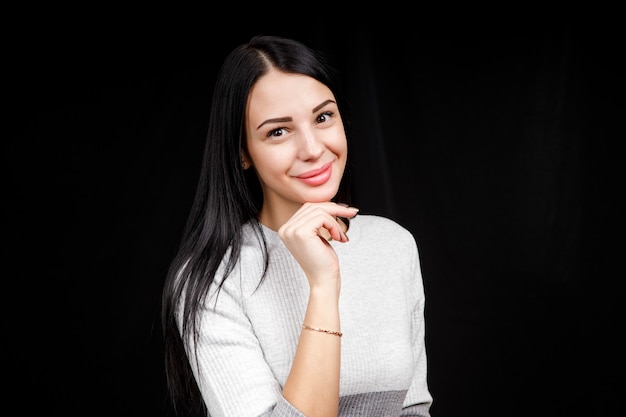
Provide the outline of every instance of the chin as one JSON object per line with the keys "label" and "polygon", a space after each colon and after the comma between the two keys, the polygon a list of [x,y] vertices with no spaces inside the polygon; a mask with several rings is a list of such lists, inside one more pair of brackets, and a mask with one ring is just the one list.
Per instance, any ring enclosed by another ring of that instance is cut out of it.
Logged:
{"label": "chin", "polygon": [[303,202],[319,203],[331,201],[336,195],[338,191],[339,190],[334,190],[334,192],[321,193],[312,193],[308,195],[305,195],[303,199],[305,201]]}

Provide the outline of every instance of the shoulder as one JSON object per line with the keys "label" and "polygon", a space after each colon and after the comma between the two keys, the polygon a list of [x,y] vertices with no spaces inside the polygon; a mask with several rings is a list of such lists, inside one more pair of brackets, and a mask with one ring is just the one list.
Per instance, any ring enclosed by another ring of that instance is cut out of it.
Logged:
{"label": "shoulder", "polygon": [[350,224],[361,233],[365,233],[368,235],[387,235],[395,240],[400,239],[405,239],[414,240],[412,233],[407,229],[395,221],[389,218],[377,215],[366,214],[364,215],[359,214],[351,220]]}
{"label": "shoulder", "polygon": [[367,274],[375,274],[383,271],[386,277],[393,275],[402,280],[406,277],[410,277],[407,282],[413,282],[415,276],[420,276],[420,262],[417,241],[408,229],[392,219],[383,216],[359,214],[351,220],[349,229],[347,234],[350,240],[347,244],[336,245],[341,254],[346,254],[342,259],[346,262],[349,260],[351,266],[361,271],[365,268]]}
{"label": "shoulder", "polygon": [[379,227],[392,228],[403,229],[405,228],[395,221],[389,218],[383,216],[370,214],[360,214],[355,216],[353,220],[357,221],[365,227]]}
{"label": "shoulder", "polygon": [[242,268],[247,269],[251,268],[262,271],[266,256],[271,247],[275,245],[271,236],[268,237],[264,231],[262,226],[257,227],[252,225],[250,222],[244,225],[242,232],[242,245],[239,258]]}
{"label": "shoulder", "polygon": [[359,242],[359,247],[363,250],[363,246],[373,248],[380,252],[384,252],[391,251],[395,253],[413,253],[417,251],[417,245],[416,240],[410,231],[395,221],[389,218],[377,215],[363,215],[359,214],[350,221],[350,228],[347,233],[350,241]]}

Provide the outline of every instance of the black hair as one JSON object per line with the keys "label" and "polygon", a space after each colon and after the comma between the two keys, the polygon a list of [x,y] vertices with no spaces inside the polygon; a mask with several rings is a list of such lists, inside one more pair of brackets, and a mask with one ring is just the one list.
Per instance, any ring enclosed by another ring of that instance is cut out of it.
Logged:
{"label": "black hair", "polygon": [[[237,263],[242,245],[242,227],[248,222],[254,227],[264,250],[264,263],[267,270],[269,256],[258,216],[263,202],[263,196],[258,178],[252,169],[243,170],[240,157],[245,150],[246,103],[252,87],[271,67],[284,72],[303,74],[314,78],[327,86],[335,96],[340,112],[345,105],[340,91],[336,72],[319,52],[296,40],[273,36],[255,36],[247,43],[238,46],[226,57],[218,73],[210,109],[208,130],[199,180],[194,199],[178,251],[171,264],[164,284],[162,303],[162,320],[165,356],[165,367],[169,393],[176,411],[187,413],[204,413],[205,407],[191,369],[187,353],[191,340],[197,340],[200,311],[219,266],[224,261],[224,280]],[[344,173],[335,201],[350,204],[348,176]]]}

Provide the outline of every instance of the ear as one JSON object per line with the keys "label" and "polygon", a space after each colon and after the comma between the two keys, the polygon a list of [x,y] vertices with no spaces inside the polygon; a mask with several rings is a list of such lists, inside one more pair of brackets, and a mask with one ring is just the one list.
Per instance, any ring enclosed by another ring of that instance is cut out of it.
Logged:
{"label": "ear", "polygon": [[252,166],[250,159],[245,151],[242,151],[241,154],[241,165],[244,170],[246,170]]}

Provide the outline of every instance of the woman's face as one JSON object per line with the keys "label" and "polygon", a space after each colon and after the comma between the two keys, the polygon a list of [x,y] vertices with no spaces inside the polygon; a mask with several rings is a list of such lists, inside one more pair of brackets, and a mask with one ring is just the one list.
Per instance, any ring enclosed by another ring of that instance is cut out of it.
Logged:
{"label": "woman's face", "polygon": [[248,155],[244,155],[245,161],[256,170],[264,193],[264,200],[260,218],[261,222],[277,230],[304,202],[323,202],[331,200],[337,192],[343,175],[347,157],[347,142],[344,128],[334,96],[329,88],[313,78],[298,74],[290,74],[272,70],[259,79],[252,89],[248,98],[246,114],[246,140]]}

